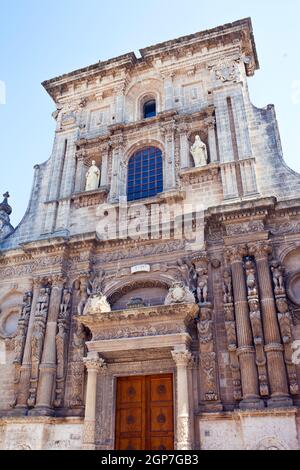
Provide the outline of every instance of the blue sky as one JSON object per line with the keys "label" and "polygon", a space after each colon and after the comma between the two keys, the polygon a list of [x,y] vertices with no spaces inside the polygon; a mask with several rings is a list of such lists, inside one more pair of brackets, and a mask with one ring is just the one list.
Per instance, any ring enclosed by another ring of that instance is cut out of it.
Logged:
{"label": "blue sky", "polygon": [[[202,0],[116,0],[109,2],[102,0],[0,0],[0,197],[5,190],[10,190],[13,209],[12,221],[15,226],[22,217],[27,207],[33,176],[33,165],[47,160],[51,153],[54,134],[54,121],[50,114],[56,109],[50,98],[40,85],[42,81],[87,65],[132,51],[160,42],[250,16],[252,19],[261,68],[249,82],[252,103],[259,107],[263,107],[270,103],[275,104],[278,118],[286,162],[294,169],[300,172],[299,146],[300,118],[300,63],[299,58],[300,36],[300,2],[293,0],[216,0],[212,1]],[[6,89],[6,99],[4,105],[1,90],[4,81]]]}

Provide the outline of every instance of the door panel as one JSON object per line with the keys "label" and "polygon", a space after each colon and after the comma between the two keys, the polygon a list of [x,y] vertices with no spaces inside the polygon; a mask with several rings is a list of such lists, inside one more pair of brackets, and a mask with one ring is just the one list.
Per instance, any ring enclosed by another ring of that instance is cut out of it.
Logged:
{"label": "door panel", "polygon": [[172,450],[174,447],[174,427],[173,404],[173,378],[171,374],[166,375],[150,376],[127,377],[119,378],[117,382],[116,437],[116,450]]}

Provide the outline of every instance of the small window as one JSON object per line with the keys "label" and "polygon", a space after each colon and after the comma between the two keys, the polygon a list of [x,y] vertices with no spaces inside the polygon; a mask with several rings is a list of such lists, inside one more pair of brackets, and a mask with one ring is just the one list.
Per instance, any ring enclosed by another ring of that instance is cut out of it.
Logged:
{"label": "small window", "polygon": [[154,117],[156,116],[156,104],[155,100],[150,100],[145,103],[143,109],[143,115],[144,119]]}

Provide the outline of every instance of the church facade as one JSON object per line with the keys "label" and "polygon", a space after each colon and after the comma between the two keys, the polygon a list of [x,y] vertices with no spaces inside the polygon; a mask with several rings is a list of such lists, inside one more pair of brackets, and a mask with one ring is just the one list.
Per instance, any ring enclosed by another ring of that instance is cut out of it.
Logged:
{"label": "church facade", "polygon": [[56,128],[52,154],[46,162],[35,166],[30,202],[23,220],[15,229],[10,225],[9,193],[0,205],[0,449],[44,449],[147,450],[300,449],[300,177],[284,163],[274,106],[258,109],[251,104],[247,83],[259,67],[251,20],[246,19],[140,50],[140,58],[132,52],[49,80],[42,84],[55,103]]}

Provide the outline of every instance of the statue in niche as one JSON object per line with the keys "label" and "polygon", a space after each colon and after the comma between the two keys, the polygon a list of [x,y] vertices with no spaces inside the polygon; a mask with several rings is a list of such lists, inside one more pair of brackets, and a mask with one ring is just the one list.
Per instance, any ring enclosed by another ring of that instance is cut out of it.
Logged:
{"label": "statue in niche", "polygon": [[193,277],[193,267],[191,263],[188,259],[185,258],[177,260],[177,264],[178,268],[181,273],[181,274],[183,281],[188,288],[192,291],[193,289],[193,281],[192,283]]}
{"label": "statue in niche", "polygon": [[60,305],[60,309],[59,318],[61,319],[65,319],[67,320],[68,318],[71,305],[71,297],[72,293],[71,289],[67,288],[66,288],[63,290],[62,301]]}
{"label": "statue in niche", "polygon": [[37,302],[37,306],[36,315],[37,316],[47,317],[49,302],[50,293],[50,289],[48,288],[42,288],[40,291],[39,297]]}
{"label": "statue in niche", "polygon": [[232,282],[231,273],[229,269],[227,269],[224,271],[223,278],[223,285],[224,303],[227,304],[231,303],[233,302],[232,291]]}
{"label": "statue in niche", "polygon": [[86,304],[88,300],[89,295],[88,288],[88,282],[84,279],[83,278],[80,282],[79,293],[79,302],[77,308],[78,315],[83,315],[83,312]]}
{"label": "statue in niche", "polygon": [[38,321],[38,322],[35,323],[34,327],[34,331],[31,340],[32,362],[33,363],[39,363],[41,358],[44,336],[44,327],[42,323]]}
{"label": "statue in niche", "polygon": [[248,296],[257,296],[258,294],[256,278],[255,273],[255,266],[253,261],[251,260],[247,260],[245,264],[246,274],[246,280],[248,291]]}
{"label": "statue in niche", "polygon": [[271,265],[271,269],[273,277],[273,279],[275,294],[283,294],[285,291],[283,273],[283,267],[277,261],[273,261]]}
{"label": "statue in niche", "polygon": [[205,303],[204,304],[208,302],[208,273],[207,269],[203,268],[199,268],[201,269],[197,269],[197,294],[198,302],[201,304]]}
{"label": "statue in niche", "polygon": [[95,160],[93,160],[92,163],[91,167],[89,169],[86,174],[86,185],[85,189],[86,191],[90,191],[95,190],[99,188],[100,178],[100,171],[96,164]]}
{"label": "statue in niche", "polygon": [[29,320],[31,310],[32,298],[32,292],[28,292],[24,294],[23,298],[23,302],[21,312],[20,319],[27,321]]}
{"label": "statue in niche", "polygon": [[192,145],[191,150],[190,150],[194,160],[195,166],[195,167],[199,167],[207,165],[208,161],[207,148],[204,142],[202,142],[200,136],[196,135],[194,144]]}

